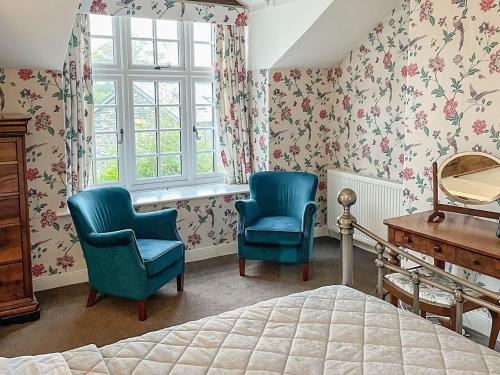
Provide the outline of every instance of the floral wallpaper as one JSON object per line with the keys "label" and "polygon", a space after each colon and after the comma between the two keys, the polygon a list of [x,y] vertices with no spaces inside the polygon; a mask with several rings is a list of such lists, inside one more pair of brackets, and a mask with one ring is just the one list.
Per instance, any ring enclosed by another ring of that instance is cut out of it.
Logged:
{"label": "floral wallpaper", "polygon": [[247,23],[247,16],[246,9],[242,7],[226,6],[207,4],[188,3],[171,0],[82,0],[80,4],[79,12],[84,14],[89,13],[116,16],[131,16],[154,19],[167,19],[179,21],[204,22],[233,24],[239,26],[245,26]]}
{"label": "floral wallpaper", "polygon": [[83,261],[71,219],[63,216],[66,210],[66,175],[64,117],[62,101],[63,95],[61,72],[26,69],[0,69],[0,88],[4,95],[5,103],[4,112],[20,112],[29,114],[32,118],[28,127],[26,156],[27,160],[27,174],[29,201],[32,262],[32,272],[34,277],[70,271],[79,266],[75,264]]}
{"label": "floral wallpaper", "polygon": [[407,63],[407,52],[409,44],[408,21],[411,14],[409,0],[404,0],[399,7],[395,10],[369,34],[367,39],[356,49],[351,52],[334,70],[334,119],[331,141],[329,145],[330,157],[335,168],[349,169],[355,172],[392,180],[401,180],[404,161],[404,132],[406,85],[406,77],[415,75],[415,65]]}
{"label": "floral wallpaper", "polygon": [[263,171],[269,169],[269,115],[268,117],[269,105],[268,101],[269,95],[269,89],[268,70],[261,70],[257,71],[248,71],[249,102],[250,141],[252,160],[252,171]]}
{"label": "floral wallpaper", "polygon": [[239,199],[247,199],[249,194],[238,194],[234,195],[230,195],[211,197],[202,199],[188,200],[159,204],[147,205],[136,208],[138,212],[146,212],[169,208],[174,208],[178,210],[178,215],[177,226],[181,237],[186,245],[186,249],[189,250],[214,246],[230,243],[234,243],[236,239],[237,221],[237,212],[234,205],[235,201]]}
{"label": "floral wallpaper", "polygon": [[332,110],[332,69],[292,69],[290,70],[264,70],[251,72],[251,96],[250,103],[254,157],[254,166],[256,170],[268,169],[307,172],[318,175],[319,181],[317,199],[319,206],[317,225],[322,226],[326,225],[326,173],[329,165],[329,161],[327,156],[331,130]]}

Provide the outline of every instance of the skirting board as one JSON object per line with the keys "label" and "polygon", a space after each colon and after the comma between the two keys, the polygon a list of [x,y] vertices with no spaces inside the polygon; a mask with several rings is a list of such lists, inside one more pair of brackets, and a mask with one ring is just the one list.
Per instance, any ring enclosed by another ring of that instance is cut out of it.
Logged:
{"label": "skirting board", "polygon": [[[87,269],[85,269],[49,276],[37,278],[33,280],[34,292],[50,289],[87,282],[88,278]],[[208,247],[189,250],[186,251],[186,262],[194,262],[203,260],[237,253],[237,248],[236,243],[231,243],[227,244],[222,244],[215,246]],[[328,236],[328,230],[326,226],[324,227],[317,227],[315,230],[315,237],[321,237]]]}

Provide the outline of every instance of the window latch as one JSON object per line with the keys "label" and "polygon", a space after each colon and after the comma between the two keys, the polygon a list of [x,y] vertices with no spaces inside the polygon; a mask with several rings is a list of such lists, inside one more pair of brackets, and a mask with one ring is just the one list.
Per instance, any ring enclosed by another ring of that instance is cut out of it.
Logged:
{"label": "window latch", "polygon": [[123,144],[124,138],[124,130],[122,129],[120,129],[118,137],[118,141],[117,141],[119,145]]}
{"label": "window latch", "polygon": [[201,140],[201,137],[200,137],[197,129],[196,126],[193,126],[193,131],[195,134],[196,141],[197,139],[198,141]]}
{"label": "window latch", "polygon": [[158,65],[153,68],[156,70],[169,69],[171,68],[171,64],[170,63],[166,65]]}

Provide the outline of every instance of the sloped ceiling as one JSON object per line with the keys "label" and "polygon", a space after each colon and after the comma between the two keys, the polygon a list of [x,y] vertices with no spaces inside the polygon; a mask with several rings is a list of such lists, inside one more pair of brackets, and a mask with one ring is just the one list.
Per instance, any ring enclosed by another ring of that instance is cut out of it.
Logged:
{"label": "sloped ceiling", "polygon": [[[313,3],[309,0],[297,0],[290,3],[278,6],[265,8],[250,15],[250,64],[252,69],[273,68],[330,67],[337,64],[354,48],[360,43],[363,39],[401,0],[327,0],[325,4],[319,4],[324,0],[317,0]],[[277,37],[282,45],[278,49],[274,44]],[[273,30],[267,35],[261,30]],[[283,40],[286,35],[292,36]],[[282,36],[275,36],[279,32]]]}
{"label": "sloped ceiling", "polygon": [[9,68],[32,68],[61,70],[62,68],[71,30],[76,16],[79,0],[0,0],[0,67]]}

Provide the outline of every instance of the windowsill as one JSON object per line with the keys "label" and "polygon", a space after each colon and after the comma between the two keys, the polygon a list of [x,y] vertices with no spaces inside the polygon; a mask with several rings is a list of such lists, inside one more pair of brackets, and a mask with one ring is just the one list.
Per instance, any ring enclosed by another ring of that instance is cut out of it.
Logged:
{"label": "windowsill", "polygon": [[219,183],[217,184],[210,184],[194,185],[182,187],[167,189],[150,190],[146,191],[131,192],[132,200],[134,206],[139,206],[183,200],[198,199],[243,193],[248,193],[249,191],[248,185],[235,185]]}
{"label": "windowsill", "polygon": [[[235,185],[220,183],[216,183],[212,184],[208,184],[194,185],[175,188],[131,192],[132,200],[134,207],[162,203],[174,202],[181,200],[202,199],[212,197],[248,193],[249,189],[248,185]],[[57,213],[57,216],[62,217],[70,215],[69,211]]]}

